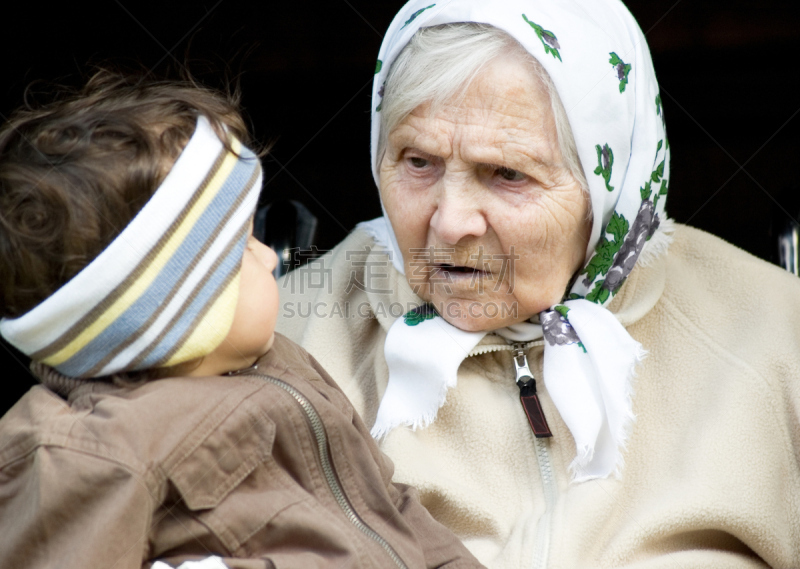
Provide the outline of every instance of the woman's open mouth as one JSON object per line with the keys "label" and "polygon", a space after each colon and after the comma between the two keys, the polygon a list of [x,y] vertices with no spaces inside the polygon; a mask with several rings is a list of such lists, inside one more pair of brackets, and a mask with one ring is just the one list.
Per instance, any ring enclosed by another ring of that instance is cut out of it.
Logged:
{"label": "woman's open mouth", "polygon": [[431,274],[431,280],[442,280],[448,282],[467,278],[474,279],[483,279],[491,277],[491,273],[471,267],[446,264],[434,264],[434,269]]}

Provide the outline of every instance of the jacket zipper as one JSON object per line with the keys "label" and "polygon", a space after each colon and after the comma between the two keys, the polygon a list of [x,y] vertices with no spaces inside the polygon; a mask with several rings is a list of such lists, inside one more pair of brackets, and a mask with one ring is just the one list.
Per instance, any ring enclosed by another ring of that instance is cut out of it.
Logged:
{"label": "jacket zipper", "polygon": [[537,528],[536,545],[532,562],[533,569],[544,569],[548,563],[551,528],[551,517],[555,506],[556,494],[556,488],[549,451],[549,443],[548,438],[552,436],[548,426],[536,392],[535,379],[529,368],[525,351],[530,348],[520,343],[514,343],[510,345],[514,351],[513,357],[515,369],[515,378],[520,391],[520,397],[532,430],[535,436],[534,445],[542,483],[545,508]]}
{"label": "jacket zipper", "polygon": [[[557,496],[557,489],[550,456],[548,438],[534,436],[534,446],[542,484],[545,509],[537,525],[536,541],[531,567],[535,569],[544,569],[548,563],[551,532],[551,520]],[[545,344],[543,339],[531,342],[525,343],[514,343],[479,347],[472,350],[468,356],[474,356],[497,351],[514,351],[515,378],[517,382],[526,377],[532,378],[525,354],[532,347]]]}
{"label": "jacket zipper", "polygon": [[253,375],[281,388],[291,395],[303,411],[308,421],[315,439],[317,455],[320,461],[325,479],[336,501],[348,520],[364,535],[379,545],[388,555],[399,569],[409,569],[388,541],[366,524],[358,515],[350,503],[336,475],[332,462],[326,431],[317,411],[304,395],[292,386],[285,382],[273,377],[253,372],[253,368],[242,370],[241,374]]}
{"label": "jacket zipper", "polygon": [[479,346],[475,347],[468,353],[467,357],[471,357],[493,352],[504,351],[516,351],[517,349],[528,350],[537,346],[544,345],[544,340],[537,340],[524,343],[508,344],[499,344]]}
{"label": "jacket zipper", "polygon": [[556,485],[550,458],[549,445],[549,440],[544,438],[534,438],[534,444],[542,482],[545,505],[545,510],[538,525],[536,543],[532,565],[533,569],[544,569],[548,562],[551,531],[550,527],[552,515],[555,505],[557,493]]}
{"label": "jacket zipper", "polygon": [[523,346],[520,342],[513,345],[516,352],[512,355],[515,368],[516,383],[520,390],[520,400],[524,409],[531,428],[536,438],[540,438],[553,437],[549,428],[536,391],[536,381],[529,367]]}

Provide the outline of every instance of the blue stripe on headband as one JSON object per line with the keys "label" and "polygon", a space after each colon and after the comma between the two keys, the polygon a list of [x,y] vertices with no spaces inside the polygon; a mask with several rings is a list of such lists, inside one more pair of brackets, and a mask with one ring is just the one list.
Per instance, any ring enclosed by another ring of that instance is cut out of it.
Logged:
{"label": "blue stripe on headband", "polygon": [[[56,367],[60,372],[73,377],[80,377],[94,368],[131,336],[131,330],[139,330],[162,304],[173,289],[180,284],[193,269],[193,262],[209,246],[208,237],[217,230],[221,222],[237,208],[236,200],[243,192],[260,163],[251,152],[242,147],[242,156],[213,200],[201,215],[179,247],[143,294],[119,317],[106,329],[70,358]],[[218,283],[226,279],[231,270],[238,267],[223,263],[227,272],[213,275],[210,281]],[[190,322],[194,320],[194,314],[188,314]],[[243,252],[242,247],[238,259],[240,263]],[[192,306],[197,311],[197,303],[193,301]],[[224,270],[221,265],[216,273]],[[148,366],[136,366],[142,370]]]}

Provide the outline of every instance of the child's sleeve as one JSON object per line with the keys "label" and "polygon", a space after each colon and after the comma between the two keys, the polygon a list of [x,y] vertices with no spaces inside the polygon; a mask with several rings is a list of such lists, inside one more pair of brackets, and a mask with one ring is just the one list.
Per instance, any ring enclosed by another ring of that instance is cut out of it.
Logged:
{"label": "child's sleeve", "polygon": [[149,530],[153,508],[153,499],[144,476],[135,473],[111,457],[104,457],[102,447],[94,454],[57,446],[41,445],[0,469],[0,567],[80,569],[96,568],[139,569],[148,547]]}
{"label": "child's sleeve", "polygon": [[[427,568],[445,568],[449,569],[472,568],[484,568],[479,562],[450,530],[434,519],[425,507],[421,504],[417,490],[411,486],[393,482],[394,465],[389,457],[379,449],[369,430],[357,412],[353,408],[353,425],[359,431],[378,467],[383,481],[395,506],[401,514],[404,520],[413,530],[422,548]],[[313,357],[308,355],[309,360],[324,381],[344,395],[336,383]]]}
{"label": "child's sleeve", "polygon": [[[424,552],[426,565],[429,569],[438,568],[456,569],[465,568],[475,569],[484,567],[477,560],[451,531],[433,518],[426,508],[421,504],[417,491],[414,487],[404,484],[389,482],[389,492],[396,506],[409,526],[413,529]],[[390,480],[394,469],[391,460],[382,452],[382,470],[387,472]]]}

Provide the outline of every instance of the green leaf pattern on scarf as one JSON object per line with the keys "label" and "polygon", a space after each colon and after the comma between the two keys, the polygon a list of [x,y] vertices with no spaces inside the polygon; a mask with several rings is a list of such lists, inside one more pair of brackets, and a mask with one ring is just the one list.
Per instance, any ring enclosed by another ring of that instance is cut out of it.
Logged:
{"label": "green leaf pattern on scarf", "polygon": [[[665,159],[663,159],[654,169],[645,185],[639,190],[643,201],[649,200],[652,196],[653,208],[657,206],[660,197],[666,195],[668,191],[668,181],[664,179]],[[656,157],[664,144],[664,140],[659,140],[656,150]],[[652,183],[657,183],[661,183],[660,187],[653,193]]]}
{"label": "green leaf pattern on scarf", "polygon": [[379,96],[381,100],[376,108],[376,112],[380,112],[382,108],[382,99],[384,94],[385,88],[385,82],[384,82],[378,92],[378,96]]}
{"label": "green leaf pattern on scarf", "polygon": [[[662,122],[662,125],[666,128],[664,112],[663,113],[662,100],[660,94],[657,94],[655,98],[656,112],[661,118]],[[670,146],[668,138],[665,134],[665,141],[666,149],[669,149]]]}
{"label": "green leaf pattern on scarf", "polygon": [[[642,202],[632,225],[618,211],[614,212],[592,257],[579,275],[587,275],[582,284],[587,287],[594,283],[592,290],[585,296],[586,300],[600,304],[605,303],[622,285],[632,270],[645,244],[652,236],[660,225],[660,221],[656,208],[660,197],[665,196],[668,191],[668,181],[664,176],[668,143],[660,139],[656,146],[653,170],[640,190]],[[601,147],[596,145],[600,165],[595,171],[596,175],[603,172],[602,151],[608,146]],[[663,147],[665,154],[659,163],[658,158]],[[610,167],[613,162],[612,157],[608,163],[608,172],[610,178]],[[660,111],[660,100],[657,96],[657,112]],[[608,238],[605,234],[609,234],[613,239]],[[653,185],[660,183],[660,188]]]}
{"label": "green leaf pattern on scarf", "polygon": [[[585,275],[584,284],[588,287],[599,276],[605,275],[611,267],[615,256],[622,246],[625,236],[629,229],[629,222],[619,213],[615,211],[604,232],[610,234],[613,239],[609,240],[604,234],[595,250],[595,254],[579,275]],[[608,291],[602,292],[602,279],[585,298],[593,302],[602,303],[608,296]]]}
{"label": "green leaf pattern on scarf", "polygon": [[594,169],[594,174],[602,176],[605,182],[606,189],[610,192],[614,189],[610,184],[614,159],[613,152],[607,143],[602,146],[596,144],[596,148],[598,160],[598,166]]}
{"label": "green leaf pattern on scarf", "polygon": [[429,9],[435,6],[437,4],[432,4],[424,8],[420,9],[413,13],[410,17],[404,24],[401,28],[402,29],[404,28],[416,19],[420,14]]}
{"label": "green leaf pattern on scarf", "polygon": [[553,57],[563,62],[559,51],[560,47],[557,38],[553,32],[546,30],[537,24],[529,20],[524,13],[521,17],[531,26],[542,43],[546,54],[549,53],[553,55]]}
{"label": "green leaf pattern on scarf", "polygon": [[[605,302],[609,295],[613,295],[622,285],[633,269],[646,243],[652,236],[660,224],[660,220],[656,212],[653,202],[645,199],[641,204],[636,216],[619,250],[616,254],[613,262],[604,279],[600,284],[601,289],[594,288],[592,293],[596,293],[598,302]],[[586,296],[588,300],[591,294]]]}
{"label": "green leaf pattern on scarf", "polygon": [[620,93],[623,93],[628,83],[628,75],[631,69],[631,65],[623,62],[615,52],[610,52],[610,56],[609,63],[613,66],[619,82],[619,89]]}
{"label": "green leaf pattern on scarf", "polygon": [[660,190],[654,195],[653,202],[655,208],[658,203],[659,198],[662,196],[666,196],[668,191],[668,182],[665,178],[661,183]]}
{"label": "green leaf pattern on scarf", "polygon": [[407,326],[415,326],[427,320],[433,319],[438,315],[434,308],[431,304],[424,304],[411,310],[404,315],[404,321]]}

